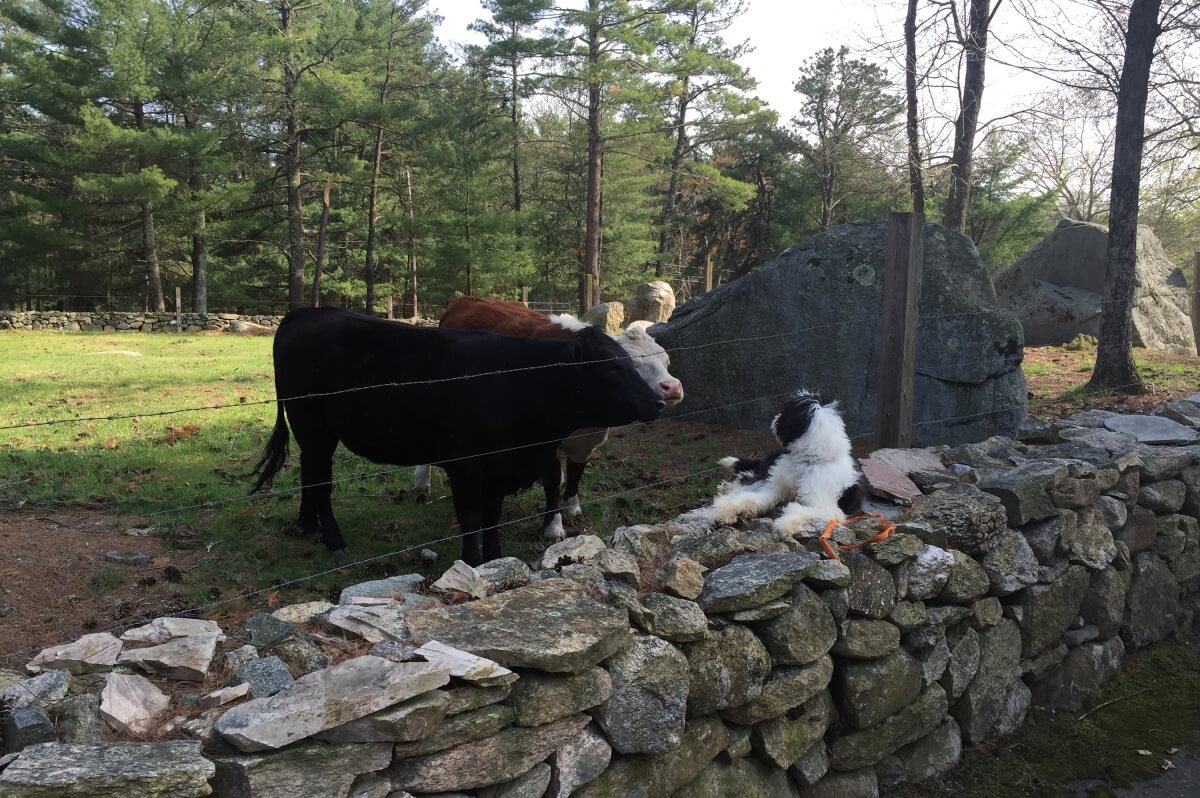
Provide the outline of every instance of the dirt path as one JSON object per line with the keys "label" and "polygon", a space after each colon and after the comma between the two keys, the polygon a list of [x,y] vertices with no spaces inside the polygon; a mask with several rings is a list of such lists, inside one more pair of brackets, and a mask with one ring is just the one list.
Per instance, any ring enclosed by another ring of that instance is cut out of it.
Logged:
{"label": "dirt path", "polygon": [[[186,586],[186,571],[196,557],[194,552],[165,551],[157,537],[129,535],[130,525],[117,522],[113,516],[86,511],[0,513],[0,600],[0,667],[19,667],[30,655],[25,649],[76,639],[80,635],[191,605]],[[121,565],[104,561],[106,551],[145,554],[149,561],[140,565]]]}

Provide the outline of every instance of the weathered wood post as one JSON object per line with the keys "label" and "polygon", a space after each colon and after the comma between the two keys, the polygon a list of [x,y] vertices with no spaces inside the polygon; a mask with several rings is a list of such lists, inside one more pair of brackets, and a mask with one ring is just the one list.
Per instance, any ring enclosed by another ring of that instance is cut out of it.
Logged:
{"label": "weathered wood post", "polygon": [[522,286],[520,292],[521,296],[520,300],[527,308],[529,304],[529,290],[530,290],[528,286]]}
{"label": "weathered wood post", "polygon": [[907,448],[912,442],[916,345],[924,245],[924,213],[889,213],[885,246],[882,306],[882,334],[878,394],[877,446]]}
{"label": "weathered wood post", "polygon": [[392,321],[394,318],[394,312],[393,297],[390,293],[386,297],[387,319]]}
{"label": "weathered wood post", "polygon": [[1190,285],[1191,317],[1193,332],[1198,354],[1200,354],[1200,251],[1194,253],[1193,264],[1193,273]]}
{"label": "weathered wood post", "polygon": [[180,334],[183,330],[182,323],[181,300],[181,290],[180,286],[175,286],[175,304],[176,326],[176,332]]}

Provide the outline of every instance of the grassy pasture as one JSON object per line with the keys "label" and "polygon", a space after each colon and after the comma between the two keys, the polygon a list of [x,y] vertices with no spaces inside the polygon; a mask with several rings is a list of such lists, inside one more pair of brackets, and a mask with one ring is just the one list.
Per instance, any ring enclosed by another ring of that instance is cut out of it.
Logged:
{"label": "grassy pasture", "polygon": [[[43,332],[0,334],[0,426],[61,418],[152,414],[180,408],[201,408],[175,414],[0,430],[0,512],[45,513],[75,509],[103,513],[118,528],[149,527],[169,547],[201,553],[180,588],[190,605],[272,587],[333,567],[321,543],[301,538],[296,527],[298,472],[296,452],[274,485],[275,495],[247,498],[248,474],[259,457],[275,415],[269,338],[208,335],[91,334]],[[575,530],[606,534],[619,525],[666,519],[709,498],[720,476],[706,471],[725,453],[749,454],[771,445],[768,436],[670,420],[616,430],[608,445],[597,452],[584,484],[585,520]],[[428,545],[440,555],[437,566],[422,565],[418,551],[428,542],[457,533],[444,475],[435,468],[433,500],[417,505],[411,494],[412,468],[372,464],[341,449],[336,457],[334,506],[355,560],[376,558],[366,565],[337,571],[288,588],[290,597],[326,595],[353,581],[420,569],[436,574],[459,554],[456,539]],[[1083,395],[1091,354],[1042,347],[1025,353],[1032,413],[1052,417],[1095,405],[1137,410],[1195,390],[1200,383],[1200,361],[1139,351],[1138,358],[1154,389],[1150,396],[1129,398]],[[505,552],[532,559],[541,548],[538,519],[523,520],[541,510],[541,491],[535,489],[506,501],[505,521],[514,522],[501,533]],[[130,587],[110,575],[100,575],[87,590],[95,595]]]}
{"label": "grassy pasture", "polygon": [[[0,510],[43,511],[82,507],[114,515],[124,527],[151,526],[169,546],[203,550],[203,564],[186,579],[191,598],[197,605],[214,596],[263,589],[332,567],[322,544],[301,538],[296,527],[298,466],[294,444],[290,463],[275,481],[277,495],[246,499],[249,472],[259,457],[275,417],[269,337],[201,336],[40,333],[0,335],[0,426],[53,419],[157,413],[178,408],[210,408],[169,415],[0,430]],[[612,442],[597,454],[584,483],[585,525],[603,535],[620,525],[668,517],[711,496],[717,474],[688,479],[688,474],[713,468],[715,458],[731,452],[731,434],[675,421],[615,430]],[[385,555],[457,532],[443,472],[435,468],[432,501],[418,505],[411,496],[412,468],[377,465],[339,449],[334,468],[334,507],[355,560],[378,557],[374,562],[295,586],[298,594],[325,595],[352,581],[420,569],[419,551]],[[541,549],[538,519],[514,523],[501,532],[505,553],[531,558]],[[541,510],[540,489],[507,500],[505,520],[522,519]],[[439,564],[425,570],[438,573],[459,555],[457,539],[428,546],[439,553]],[[631,490],[661,480],[673,480],[658,488]],[[94,589],[101,591],[114,580],[102,577]]]}

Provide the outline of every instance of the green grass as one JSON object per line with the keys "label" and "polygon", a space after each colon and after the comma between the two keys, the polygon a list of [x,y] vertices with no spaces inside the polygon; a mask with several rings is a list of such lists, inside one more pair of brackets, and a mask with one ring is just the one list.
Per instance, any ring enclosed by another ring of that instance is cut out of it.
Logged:
{"label": "green grass", "polygon": [[96,573],[88,583],[86,590],[89,595],[96,597],[102,596],[120,588],[128,582],[128,576],[123,572],[113,568],[104,568]]}
{"label": "green grass", "polygon": [[1022,367],[1027,376],[1051,376],[1061,373],[1062,369],[1055,364],[1047,363],[1039,363],[1029,362]]}
{"label": "green grass", "polygon": [[[0,510],[84,507],[114,514],[122,526],[151,525],[167,544],[205,549],[201,565],[189,573],[186,586],[196,604],[205,602],[217,588],[223,597],[264,588],[327,569],[333,565],[322,544],[300,537],[296,526],[298,470],[296,447],[274,486],[281,495],[247,499],[248,473],[260,456],[275,416],[274,397],[269,337],[43,333],[0,334],[0,425],[64,418],[152,413],[169,409],[228,405],[232,407],[128,420],[84,422],[0,431]],[[583,498],[587,520],[597,534],[607,534],[618,525],[665,519],[712,496],[717,474],[632,493],[621,493],[650,482],[711,468],[715,458],[731,452],[713,435],[688,433],[692,442],[683,458],[664,444],[686,427],[665,425],[660,440],[637,428],[614,431],[612,441],[597,453],[585,479]],[[456,533],[445,474],[434,469],[432,501],[418,505],[411,496],[412,468],[376,465],[340,449],[334,463],[334,507],[354,560],[375,557]],[[417,551],[304,583],[292,593],[325,595],[357,580],[420,570]],[[531,559],[541,549],[539,520],[517,522],[501,532],[504,552]],[[542,491],[537,488],[507,500],[505,520],[518,519],[541,511]],[[439,564],[426,572],[438,573],[461,553],[458,540],[428,546],[440,554]],[[137,351],[140,357],[96,353],[113,350]]]}
{"label": "green grass", "polygon": [[[1174,641],[1129,656],[1124,671],[1108,685],[1092,707],[1113,701],[1082,718],[1083,712],[1035,713],[1031,721],[1012,737],[995,745],[966,750],[960,766],[937,782],[898,788],[896,798],[952,795],[956,798],[1008,798],[1015,796],[1046,798],[1082,794],[1098,796],[1111,795],[1110,786],[1125,786],[1161,775],[1160,764],[1175,747],[1200,744],[1200,661],[1193,649]],[[1067,786],[1094,780],[1104,782],[1085,793],[1076,792]],[[1149,750],[1152,756],[1139,755],[1138,750]]]}

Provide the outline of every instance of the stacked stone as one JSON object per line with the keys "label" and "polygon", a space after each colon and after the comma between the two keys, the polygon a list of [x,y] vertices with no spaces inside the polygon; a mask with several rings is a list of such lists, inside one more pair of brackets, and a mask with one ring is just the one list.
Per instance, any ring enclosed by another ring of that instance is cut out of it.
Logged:
{"label": "stacked stone", "polygon": [[[0,311],[0,330],[51,330],[81,332],[176,332],[176,315],[172,313],[102,312],[23,311]],[[206,314],[182,313],[181,318],[183,332],[226,331],[240,322],[270,328],[276,328],[283,317],[276,315],[243,315],[227,313]]]}
{"label": "stacked stone", "polygon": [[[165,619],[135,634],[140,650],[89,635],[73,648],[45,650],[29,665],[43,673],[0,691],[7,712],[6,745],[17,758],[0,769],[4,795],[192,795],[510,798],[877,796],[881,786],[925,780],[954,766],[963,747],[1016,732],[1032,706],[1074,709],[1093,699],[1130,651],[1192,630],[1200,600],[1200,434],[1166,417],[1146,421],[1090,412],[1053,424],[1028,424],[1021,441],[999,438],[957,448],[873,452],[874,489],[911,503],[890,538],[827,561],[811,537],[780,537],[768,518],[712,528],[684,516],[671,523],[620,528],[609,538],[575,536],[548,548],[535,570],[514,557],[472,568],[459,561],[430,587],[415,573],[352,586],[333,604],[315,601],[250,618],[227,649],[225,686],[194,698],[200,714],[173,716],[180,699],[153,710],[168,723],[141,727],[141,737],[188,737],[168,742],[105,742],[113,735],[71,736],[85,721],[63,722],[63,701],[75,700],[72,717],[98,715],[113,728],[119,705],[91,696],[96,674],[134,666],[158,678],[202,678],[208,665],[187,667],[158,650],[169,644],[203,658],[202,631]],[[375,644],[370,653],[330,665],[331,645],[345,638]],[[844,544],[876,531],[866,523],[838,532]],[[44,719],[22,710],[47,706]]]}

